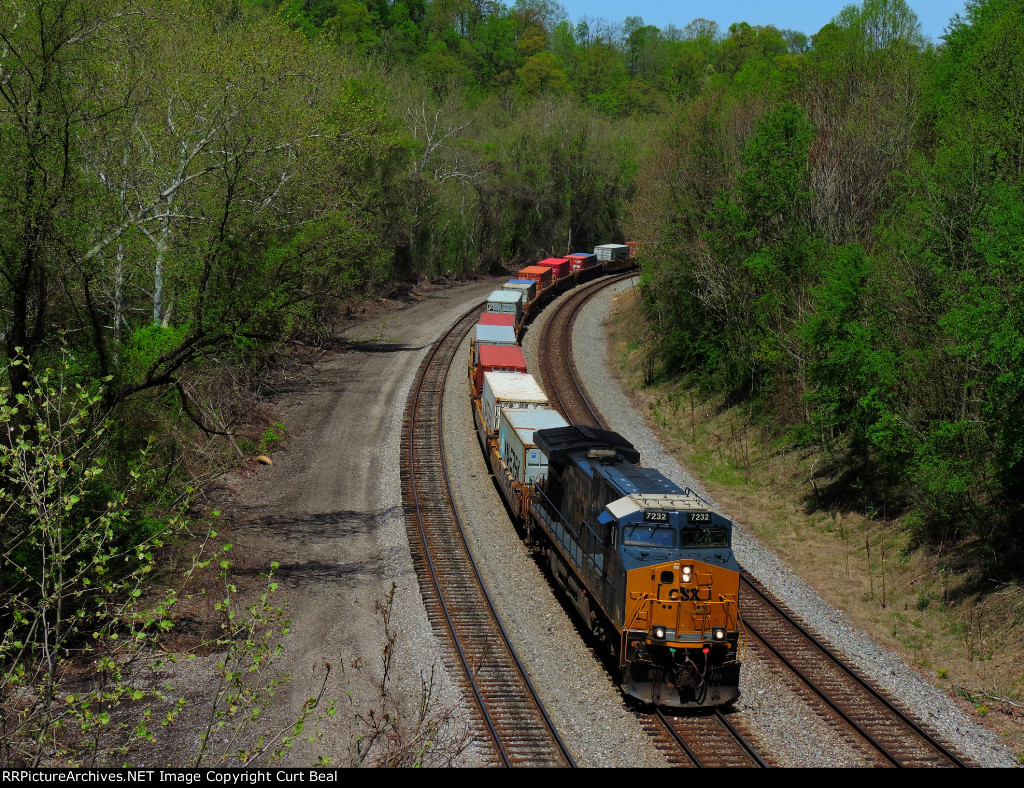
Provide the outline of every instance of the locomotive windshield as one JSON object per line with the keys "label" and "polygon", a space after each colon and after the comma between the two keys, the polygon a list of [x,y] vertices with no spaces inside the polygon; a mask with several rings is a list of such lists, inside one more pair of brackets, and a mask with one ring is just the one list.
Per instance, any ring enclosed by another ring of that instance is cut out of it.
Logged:
{"label": "locomotive windshield", "polygon": [[681,532],[681,547],[686,548],[709,547],[728,547],[730,543],[728,529],[720,528],[684,528]]}
{"label": "locomotive windshield", "polygon": [[660,526],[650,523],[638,523],[623,526],[623,540],[625,544],[671,548],[675,546],[675,531],[672,527]]}

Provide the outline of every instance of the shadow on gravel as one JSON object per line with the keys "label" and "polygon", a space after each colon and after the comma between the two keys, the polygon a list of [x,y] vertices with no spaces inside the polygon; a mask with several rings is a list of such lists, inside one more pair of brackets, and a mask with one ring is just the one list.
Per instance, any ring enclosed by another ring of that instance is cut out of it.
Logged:
{"label": "shadow on gravel", "polygon": [[334,344],[337,349],[349,352],[376,353],[391,353],[414,352],[422,350],[428,347],[433,343],[415,346],[375,339],[358,340],[342,339],[336,339]]}
{"label": "shadow on gravel", "polygon": [[371,533],[389,516],[401,515],[401,506],[396,506],[370,512],[347,510],[305,515],[286,514],[276,515],[266,515],[255,512],[248,513],[248,522],[241,526],[249,534],[275,537],[301,541],[307,539],[339,539],[354,535]]}
{"label": "shadow on gravel", "polygon": [[[318,582],[328,582],[351,587],[363,585],[367,576],[378,576],[383,569],[380,557],[350,561],[332,559],[331,554],[344,556],[344,551],[335,545],[336,541],[371,534],[390,516],[401,516],[402,510],[400,506],[370,512],[346,510],[299,516],[293,515],[263,516],[252,514],[247,522],[235,526],[250,536],[270,537],[289,547],[278,559],[279,567],[276,573],[277,579],[296,585]],[[238,575],[257,575],[266,571],[265,567],[239,568]]]}
{"label": "shadow on gravel", "polygon": [[[358,590],[366,587],[367,578],[379,576],[382,570],[382,561],[378,557],[357,562],[341,563],[313,559],[297,561],[280,561],[275,576],[278,581],[294,587],[303,585],[329,583],[339,586]],[[255,571],[248,574],[260,574],[264,572]]]}

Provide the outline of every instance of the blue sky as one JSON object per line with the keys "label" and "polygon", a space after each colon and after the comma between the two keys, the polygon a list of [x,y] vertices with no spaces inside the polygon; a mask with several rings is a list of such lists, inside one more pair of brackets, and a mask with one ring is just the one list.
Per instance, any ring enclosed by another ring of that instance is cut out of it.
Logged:
{"label": "blue sky", "polygon": [[[680,28],[695,18],[701,17],[716,21],[724,32],[734,22],[745,21],[753,25],[773,25],[781,29],[793,29],[812,35],[822,28],[845,6],[851,4],[853,0],[796,0],[788,2],[772,2],[748,0],[632,0],[628,2],[614,2],[610,0],[560,0],[572,20],[576,21],[584,16],[604,18],[614,22],[622,22],[626,16],[641,16],[647,24],[663,27],[671,23]],[[950,19],[964,9],[964,0],[907,0],[921,22],[923,34],[938,43]]]}

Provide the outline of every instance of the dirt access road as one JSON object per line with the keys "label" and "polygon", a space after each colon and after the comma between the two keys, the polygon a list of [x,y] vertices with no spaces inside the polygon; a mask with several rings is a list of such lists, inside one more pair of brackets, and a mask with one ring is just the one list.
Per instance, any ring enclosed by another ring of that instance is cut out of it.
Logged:
{"label": "dirt access road", "polygon": [[[414,700],[420,696],[421,679],[442,663],[422,605],[406,539],[399,476],[400,431],[409,385],[426,351],[445,328],[505,280],[488,279],[444,289],[429,287],[408,303],[362,317],[340,334],[346,349],[327,354],[305,374],[289,373],[274,382],[273,419],[284,424],[288,437],[269,465],[250,476],[234,472],[222,480],[218,504],[223,511],[237,574],[249,577],[252,590],[272,560],[280,563],[278,574],[292,625],[279,666],[294,679],[278,696],[263,726],[268,733],[296,716],[318,682],[325,661],[333,665],[326,696],[338,700],[339,713],[321,726],[322,742],[298,746],[286,756],[286,762],[307,766],[320,754],[330,755],[332,764],[350,764],[355,714],[373,708],[382,669],[383,627],[374,607],[397,584],[393,625],[400,634],[395,646],[395,685],[398,692]],[[458,703],[451,681],[439,670],[434,672],[440,691],[434,708]],[[359,659],[363,669],[340,671],[339,665],[353,666]],[[457,727],[462,724],[460,707],[451,715]],[[459,762],[473,762],[472,751]]]}

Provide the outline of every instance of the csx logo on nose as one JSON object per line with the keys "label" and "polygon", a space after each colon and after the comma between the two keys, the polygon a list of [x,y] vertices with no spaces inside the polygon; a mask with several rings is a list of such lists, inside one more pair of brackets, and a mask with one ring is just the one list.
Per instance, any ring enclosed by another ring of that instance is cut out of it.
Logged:
{"label": "csx logo on nose", "polygon": [[[682,588],[679,592],[681,601],[701,601],[700,596],[700,589],[695,588],[693,589]],[[711,592],[708,589],[708,599],[703,601],[710,601]]]}

